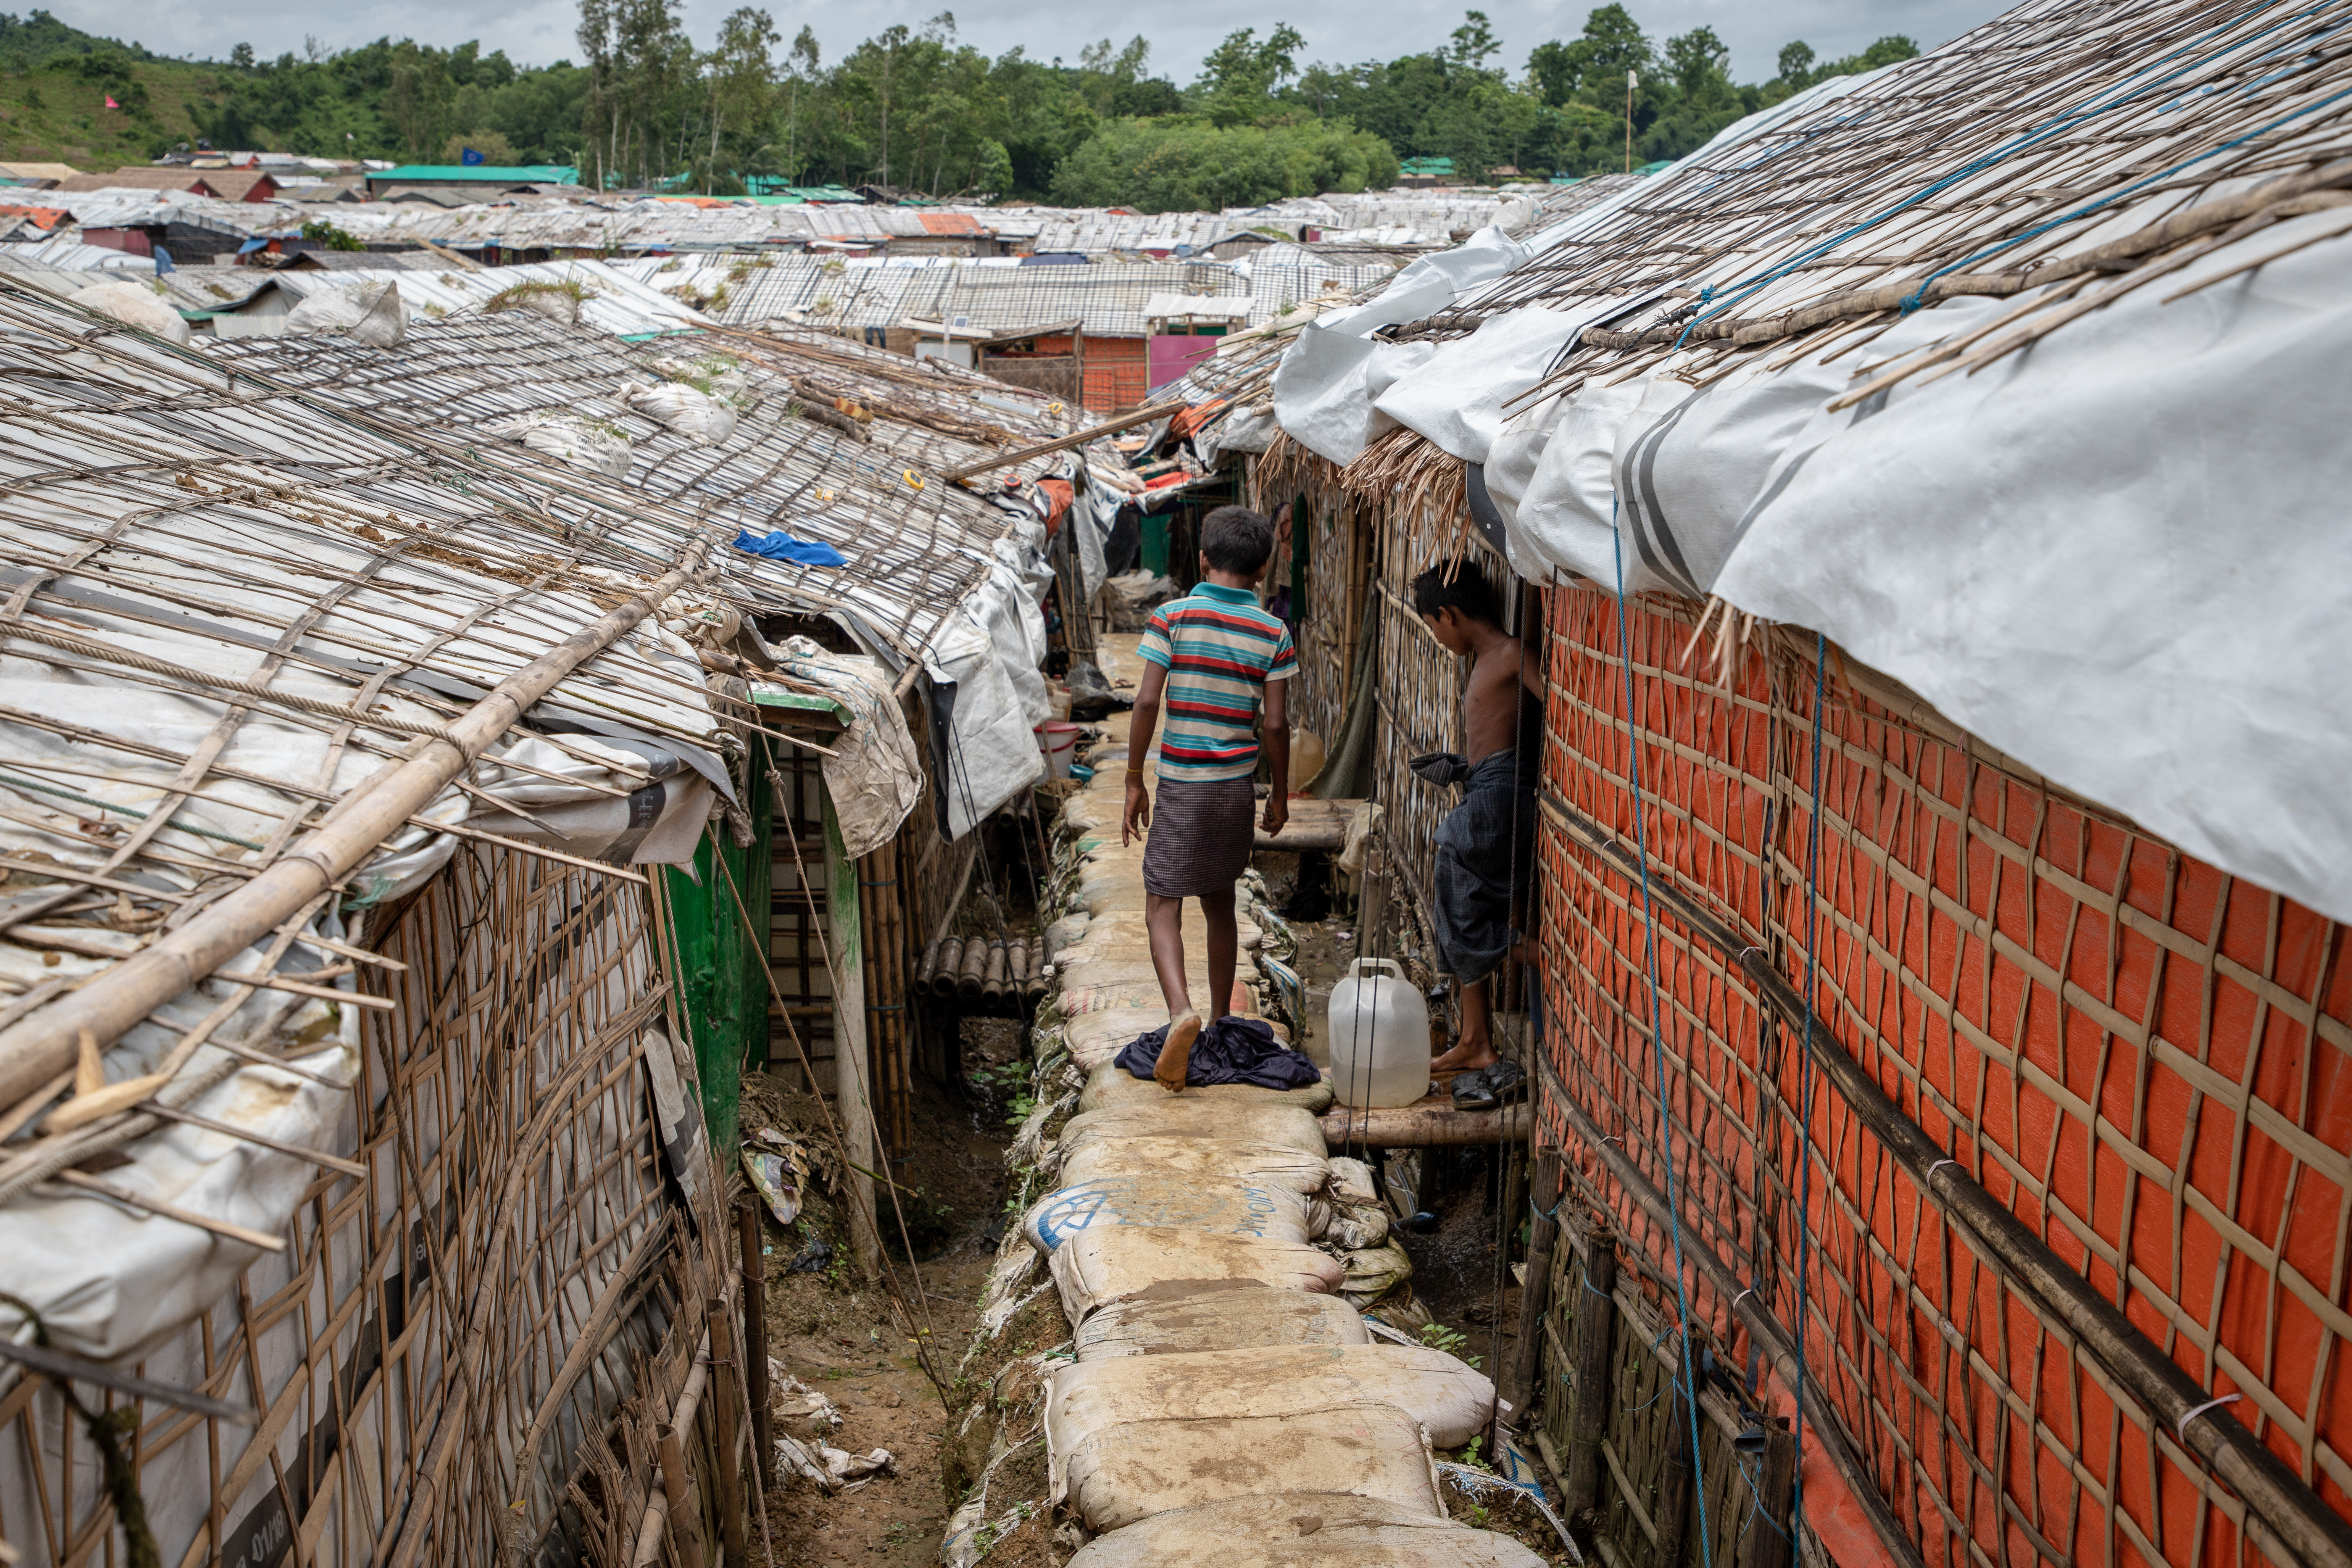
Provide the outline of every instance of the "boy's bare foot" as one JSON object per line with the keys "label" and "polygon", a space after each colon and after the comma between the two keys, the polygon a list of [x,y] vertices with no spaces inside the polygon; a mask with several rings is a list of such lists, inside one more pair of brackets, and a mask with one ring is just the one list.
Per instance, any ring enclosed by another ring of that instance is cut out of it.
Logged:
{"label": "boy's bare foot", "polygon": [[1202,1021],[1196,1011],[1188,1009],[1171,1020],[1165,1041],[1154,1067],[1154,1078],[1162,1087],[1174,1093],[1181,1093],[1188,1075],[1190,1052],[1202,1027]]}
{"label": "boy's bare foot", "polygon": [[1430,1071],[1436,1076],[1479,1069],[1492,1065],[1498,1059],[1489,1040],[1463,1040],[1444,1054],[1433,1059]]}

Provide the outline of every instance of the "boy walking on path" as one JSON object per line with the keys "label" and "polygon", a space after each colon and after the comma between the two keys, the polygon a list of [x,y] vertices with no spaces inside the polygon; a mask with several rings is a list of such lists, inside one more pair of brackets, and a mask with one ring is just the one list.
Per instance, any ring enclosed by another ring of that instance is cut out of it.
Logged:
{"label": "boy walking on path", "polygon": [[1485,1105],[1519,1082],[1517,1068],[1498,1064],[1491,1041],[1491,1005],[1486,980],[1508,955],[1525,956],[1513,926],[1514,904],[1530,892],[1541,726],[1539,658],[1523,658],[1521,642],[1502,630],[1499,600],[1479,569],[1466,563],[1423,572],[1413,583],[1412,605],[1448,652],[1475,660],[1465,689],[1464,753],[1435,753],[1412,760],[1412,770],[1426,783],[1464,785],[1463,801],[1437,828],[1433,912],[1441,968],[1456,981],[1462,1027],[1456,1045],[1431,1064],[1433,1075],[1508,1072],[1505,1079],[1454,1084],[1456,1103]]}
{"label": "boy walking on path", "polygon": [[[1295,648],[1284,623],[1259,607],[1254,592],[1273,552],[1277,523],[1244,508],[1228,506],[1212,510],[1201,522],[1201,582],[1189,596],[1162,605],[1150,618],[1139,652],[1147,664],[1132,711],[1121,844],[1150,829],[1143,868],[1150,949],[1171,1020],[1152,1075],[1165,1089],[1181,1093],[1203,1019],[1189,996],[1181,924],[1183,899],[1198,898],[1207,930],[1210,1021],[1223,1016],[1231,1002],[1236,964],[1235,884],[1246,869],[1254,841],[1254,784],[1262,743],[1255,731],[1263,704],[1263,743],[1272,786],[1260,823],[1269,834],[1278,833],[1286,820],[1288,748],[1286,685],[1297,668]],[[1157,814],[1144,785],[1144,767],[1164,705],[1167,727],[1160,742]]]}

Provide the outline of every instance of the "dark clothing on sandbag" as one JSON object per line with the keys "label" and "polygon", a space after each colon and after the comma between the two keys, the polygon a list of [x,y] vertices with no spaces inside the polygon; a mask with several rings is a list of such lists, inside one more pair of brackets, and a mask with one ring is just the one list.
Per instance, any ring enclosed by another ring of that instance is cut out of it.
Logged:
{"label": "dark clothing on sandbag", "polygon": [[1433,912],[1441,971],[1465,984],[1484,980],[1499,966],[1514,942],[1514,902],[1530,890],[1537,823],[1533,754],[1510,747],[1490,754],[1473,766],[1450,752],[1413,760],[1415,775],[1433,783],[1461,783],[1465,792],[1462,802],[1437,828]]}
{"label": "dark clothing on sandbag", "polygon": [[[1204,1026],[1192,1048],[1185,1082],[1188,1087],[1244,1084],[1273,1089],[1291,1089],[1319,1082],[1322,1073],[1308,1057],[1280,1044],[1265,1020],[1228,1014]],[[1118,1053],[1116,1065],[1139,1079],[1151,1079],[1168,1031],[1166,1026],[1141,1035]]]}
{"label": "dark clothing on sandbag", "polygon": [[1255,841],[1256,805],[1253,782],[1247,778],[1196,782],[1162,777],[1154,791],[1143,866],[1144,888],[1151,895],[1180,898],[1230,893],[1246,870]]}

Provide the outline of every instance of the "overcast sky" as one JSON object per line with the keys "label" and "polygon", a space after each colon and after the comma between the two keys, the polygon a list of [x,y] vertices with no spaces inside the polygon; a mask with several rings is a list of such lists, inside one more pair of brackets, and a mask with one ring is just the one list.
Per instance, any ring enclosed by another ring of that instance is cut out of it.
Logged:
{"label": "overcast sky", "polygon": [[[962,38],[993,55],[1024,45],[1034,58],[1075,60],[1084,44],[1109,34],[1120,42],[1140,30],[1152,41],[1152,71],[1189,84],[1206,51],[1233,29],[1286,21],[1307,37],[1305,59],[1345,62],[1402,55],[1440,47],[1461,20],[1459,10],[1394,0],[1213,0],[1139,9],[1054,0],[979,0],[951,6]],[[301,49],[309,35],[334,49],[387,36],[446,46],[475,38],[521,63],[541,64],[574,54],[575,0],[353,0],[325,7],[311,0],[249,0],[238,5],[155,6],[148,0],[61,0],[53,14],[88,32],[135,40],[161,53],[224,58],[237,42],[250,42],[264,58]],[[1906,33],[1930,47],[2000,12],[1997,0],[1630,0],[1629,9],[1655,41],[1703,24],[1712,26],[1732,49],[1734,76],[1742,81],[1769,78],[1780,45],[1801,37],[1825,59],[1854,52],[1885,34]],[[804,24],[814,26],[828,61],[892,22],[918,23],[940,10],[940,0],[883,0],[856,5],[772,0],[768,8],[788,39]],[[1591,0],[1516,5],[1489,2],[1486,7],[1516,78],[1532,45],[1579,33]],[[687,23],[698,44],[712,41],[719,20],[740,0],[686,0]]]}

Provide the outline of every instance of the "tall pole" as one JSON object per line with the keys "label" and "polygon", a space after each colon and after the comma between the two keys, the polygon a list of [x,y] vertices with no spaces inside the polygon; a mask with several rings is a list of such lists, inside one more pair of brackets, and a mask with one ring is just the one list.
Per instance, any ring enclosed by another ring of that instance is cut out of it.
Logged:
{"label": "tall pole", "polygon": [[1624,173],[1630,174],[1632,119],[1634,93],[1638,83],[1637,73],[1630,68],[1627,77],[1627,85],[1625,116]]}

